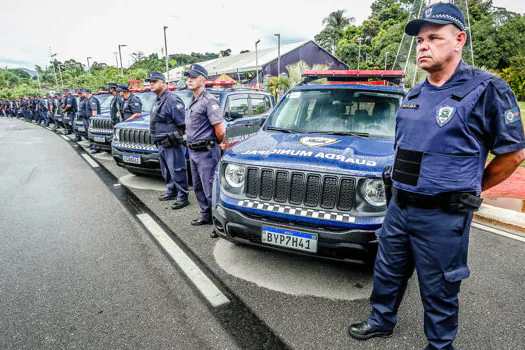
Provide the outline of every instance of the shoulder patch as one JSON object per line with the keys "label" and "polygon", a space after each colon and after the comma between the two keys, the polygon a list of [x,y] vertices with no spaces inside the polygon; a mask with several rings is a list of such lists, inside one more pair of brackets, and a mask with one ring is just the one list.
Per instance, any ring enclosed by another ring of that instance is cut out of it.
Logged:
{"label": "shoulder patch", "polygon": [[212,105],[212,110],[214,111],[219,110],[220,106],[219,108],[219,105],[215,104]]}
{"label": "shoulder patch", "polygon": [[507,125],[517,121],[521,120],[520,111],[518,106],[515,107],[510,109],[509,109],[504,112],[505,124],[507,124]]}

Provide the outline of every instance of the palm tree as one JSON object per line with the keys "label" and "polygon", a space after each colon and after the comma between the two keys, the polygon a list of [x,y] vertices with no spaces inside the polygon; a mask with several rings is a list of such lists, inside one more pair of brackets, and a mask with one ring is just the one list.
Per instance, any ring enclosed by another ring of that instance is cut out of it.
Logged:
{"label": "palm tree", "polygon": [[302,60],[293,64],[287,65],[286,68],[288,72],[289,78],[290,88],[294,87],[298,83],[302,81],[302,73],[306,70],[327,70],[329,67],[323,64],[314,64],[311,68],[306,62]]}
{"label": "palm tree", "polygon": [[328,16],[323,19],[322,24],[329,28],[337,30],[342,32],[349,25],[355,21],[355,17],[345,17],[344,13],[347,11],[344,8],[343,10],[339,10],[332,12]]}

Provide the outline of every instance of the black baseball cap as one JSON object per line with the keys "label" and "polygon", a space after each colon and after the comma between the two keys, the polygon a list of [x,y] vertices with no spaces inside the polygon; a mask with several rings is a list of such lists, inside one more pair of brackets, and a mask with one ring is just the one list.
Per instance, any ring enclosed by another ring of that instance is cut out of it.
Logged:
{"label": "black baseball cap", "polygon": [[128,85],[124,84],[119,84],[117,87],[117,91],[125,91],[125,92],[129,91],[129,89]]}
{"label": "black baseball cap", "polygon": [[464,14],[462,12],[457,6],[450,3],[437,3],[427,7],[422,13],[421,18],[410,21],[405,27],[405,34],[412,36],[417,36],[421,27],[427,23],[432,23],[441,25],[452,24],[459,28],[462,32],[466,30]]}
{"label": "black baseball cap", "polygon": [[184,76],[188,76],[190,75],[193,77],[197,77],[200,75],[201,75],[206,79],[208,79],[208,73],[206,69],[200,65],[198,64],[192,64],[187,72],[184,73]]}
{"label": "black baseball cap", "polygon": [[162,80],[160,81],[166,81],[165,78],[164,74],[157,72],[151,72],[148,74],[148,78],[145,79],[146,82]]}

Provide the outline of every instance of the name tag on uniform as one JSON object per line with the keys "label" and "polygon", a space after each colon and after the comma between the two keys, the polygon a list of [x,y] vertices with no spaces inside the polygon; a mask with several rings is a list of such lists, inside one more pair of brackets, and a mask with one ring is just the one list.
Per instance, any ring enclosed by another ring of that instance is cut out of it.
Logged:
{"label": "name tag on uniform", "polygon": [[409,109],[416,109],[420,106],[417,104],[404,104],[403,103],[402,108]]}

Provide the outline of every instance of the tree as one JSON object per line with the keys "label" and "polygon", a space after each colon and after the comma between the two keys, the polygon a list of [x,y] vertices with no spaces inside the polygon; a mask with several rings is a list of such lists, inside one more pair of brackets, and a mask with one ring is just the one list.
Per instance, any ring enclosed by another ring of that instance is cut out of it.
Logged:
{"label": "tree", "polygon": [[294,87],[298,83],[302,81],[302,75],[305,70],[327,70],[329,67],[323,64],[314,64],[311,68],[306,62],[302,60],[293,64],[287,65],[285,68],[287,69],[290,83],[290,88]]}
{"label": "tree", "polygon": [[325,25],[324,29],[318,34],[314,38],[315,42],[329,52],[334,53],[336,49],[336,45],[339,40],[343,37],[343,33],[348,26],[355,21],[355,17],[345,17],[344,12],[345,14],[346,10],[338,10],[331,13],[323,19],[322,24]]}
{"label": "tree", "polygon": [[145,57],[144,53],[141,51],[137,51],[139,52],[131,53],[130,55],[132,58],[134,63],[137,63],[144,59]]}

